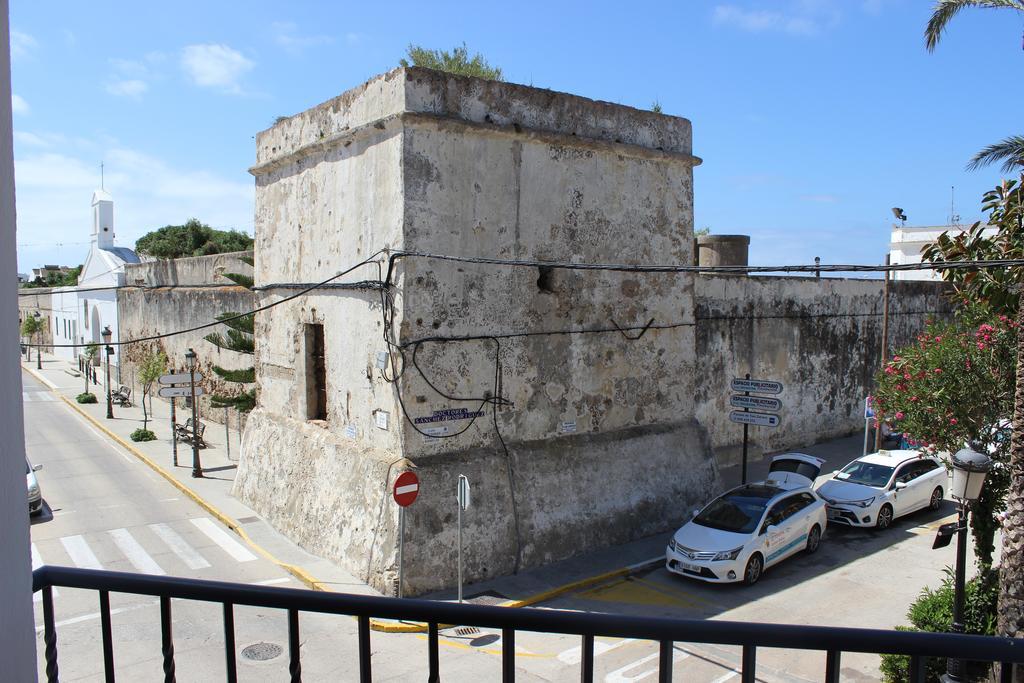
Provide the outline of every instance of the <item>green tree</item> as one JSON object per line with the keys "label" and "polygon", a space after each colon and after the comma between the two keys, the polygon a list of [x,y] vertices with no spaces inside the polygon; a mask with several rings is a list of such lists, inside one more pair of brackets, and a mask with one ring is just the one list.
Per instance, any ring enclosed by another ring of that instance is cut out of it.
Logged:
{"label": "green tree", "polygon": [[[23,321],[21,327],[20,334],[28,339],[30,345],[37,333],[41,332],[44,326],[41,318],[33,315],[27,315]],[[28,348],[29,350],[27,360],[31,360],[31,344]],[[41,348],[37,348],[36,352],[41,354]]]}
{"label": "green tree", "polygon": [[[1024,0],[937,0],[925,31],[925,44],[929,52],[935,50],[951,20],[963,9],[972,8],[1011,9],[1024,14]],[[1024,166],[1024,136],[1010,136],[997,143],[987,146],[972,157],[968,164],[968,169],[973,170],[1001,161],[1003,171],[1007,172]]]}
{"label": "green tree", "polygon": [[84,266],[80,265],[74,268],[70,268],[66,273],[49,273],[45,279],[38,277],[30,282],[24,284],[23,288],[61,287],[64,286],[74,286],[78,284],[78,279],[83,267]]}
{"label": "green tree", "polygon": [[427,68],[462,75],[498,81],[503,81],[502,70],[498,67],[491,66],[479,52],[470,56],[465,42],[460,46],[455,48],[450,52],[442,50],[432,50],[416,45],[410,44],[407,49],[407,58],[400,59],[400,65],[404,67],[414,66]]}
{"label": "green tree", "polygon": [[[252,356],[254,352],[254,314],[248,314],[224,323],[227,328],[226,337],[217,332],[206,335],[204,339],[220,348]],[[236,394],[215,394],[211,396],[211,405],[215,407],[232,407],[241,412],[250,412],[256,405],[256,388],[243,388]],[[229,370],[213,364],[212,369],[220,378],[229,383],[248,384],[255,382],[255,370],[253,366],[235,370]],[[224,276],[241,286],[251,290],[254,284],[252,276],[235,273],[225,273]],[[217,320],[227,320],[239,314],[235,312],[227,312],[217,316]],[[251,266],[255,262],[250,258],[244,256],[241,260]]]}
{"label": "green tree", "polygon": [[234,230],[225,231],[214,229],[192,217],[183,225],[168,225],[146,234],[136,242],[136,252],[161,259],[171,259],[250,250],[253,246],[253,239],[244,233]]}
{"label": "green tree", "polygon": [[[145,354],[138,365],[138,376],[142,389],[142,405],[144,418],[143,431],[148,430],[148,419],[149,413],[146,406],[146,399],[154,383],[166,372],[168,359],[163,350]],[[150,397],[150,408],[152,400]]]}

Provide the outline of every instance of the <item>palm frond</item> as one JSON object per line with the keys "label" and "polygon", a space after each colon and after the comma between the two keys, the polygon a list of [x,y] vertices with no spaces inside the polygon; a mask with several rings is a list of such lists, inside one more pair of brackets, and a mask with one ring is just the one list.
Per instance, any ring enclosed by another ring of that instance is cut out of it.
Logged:
{"label": "palm frond", "polygon": [[977,170],[997,162],[1002,162],[1001,170],[1005,173],[1010,173],[1024,167],[1024,136],[1017,135],[1008,137],[997,143],[987,146],[974,155],[966,166],[967,170]]}
{"label": "palm frond", "polygon": [[926,27],[925,34],[926,49],[930,52],[934,51],[950,21],[962,10],[968,8],[1013,9],[1024,13],[1024,3],[1020,0],[937,0]]}

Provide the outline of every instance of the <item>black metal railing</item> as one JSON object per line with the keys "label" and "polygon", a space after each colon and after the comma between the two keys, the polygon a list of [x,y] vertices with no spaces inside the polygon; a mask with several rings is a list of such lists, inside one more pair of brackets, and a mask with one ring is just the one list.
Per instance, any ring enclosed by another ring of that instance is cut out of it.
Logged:
{"label": "black metal railing", "polygon": [[222,604],[227,682],[236,682],[234,605],[281,609],[287,611],[290,681],[301,681],[299,612],[350,615],[358,619],[359,681],[371,682],[370,618],[375,617],[427,623],[428,637],[428,681],[440,682],[438,629],[444,624],[502,629],[502,681],[515,680],[515,633],[521,631],[580,635],[582,639],[581,681],[591,682],[594,674],[594,640],[596,636],[641,639],[659,642],[659,682],[671,681],[674,642],[742,646],[741,681],[754,683],[757,651],[761,647],[825,652],[824,682],[838,683],[842,652],[903,654],[910,657],[910,682],[924,682],[927,657],[955,657],[979,662],[1002,663],[1000,681],[1011,682],[1013,665],[1024,663],[1024,639],[945,633],[925,633],[868,629],[623,616],[610,614],[527,608],[515,609],[410,599],[400,599],[84,569],[45,566],[33,571],[33,591],[42,591],[46,680],[58,681],[58,653],[52,594],[53,586],[99,591],[104,667],[107,682],[115,681],[109,598],[111,592],[159,597],[161,625],[164,681],[175,681],[175,668],[171,605],[171,598]]}

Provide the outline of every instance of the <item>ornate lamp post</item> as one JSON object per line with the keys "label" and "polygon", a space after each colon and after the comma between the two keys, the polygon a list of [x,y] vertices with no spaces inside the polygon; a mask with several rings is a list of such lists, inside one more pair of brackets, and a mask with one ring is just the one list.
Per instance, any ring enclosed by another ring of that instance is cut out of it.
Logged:
{"label": "ornate lamp post", "polygon": [[105,346],[106,356],[106,402],[107,410],[106,419],[114,419],[112,407],[112,401],[110,379],[110,359],[114,352],[113,348],[110,344],[112,333],[109,326],[105,326],[101,334]]}
{"label": "ornate lamp post", "polygon": [[[965,571],[969,506],[980,497],[983,485],[992,462],[990,458],[969,448],[963,448],[952,457],[953,475],[951,496],[958,500],[958,522],[942,525],[932,548],[943,547],[949,544],[955,531],[957,538],[957,548],[955,574],[955,587],[952,631],[958,633],[964,633],[963,615],[965,596]],[[940,679],[945,683],[960,683],[968,680],[962,659],[947,658],[947,673]]]}
{"label": "ornate lamp post", "polygon": [[41,346],[42,336],[41,334],[42,330],[40,320],[41,317],[39,311],[35,311],[34,316],[37,322],[36,340],[37,342],[37,369],[42,370],[41,360],[42,344]]}
{"label": "ornate lamp post", "polygon": [[192,434],[193,467],[191,475],[194,478],[203,478],[203,474],[200,459],[197,432],[198,425],[197,402],[195,390],[195,384],[196,354],[192,348],[189,348],[185,355],[189,367],[190,379],[193,435]]}

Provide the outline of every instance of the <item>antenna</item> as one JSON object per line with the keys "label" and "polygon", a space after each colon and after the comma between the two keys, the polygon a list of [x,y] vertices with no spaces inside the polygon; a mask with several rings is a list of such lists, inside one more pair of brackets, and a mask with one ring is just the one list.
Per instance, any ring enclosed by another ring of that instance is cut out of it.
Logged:
{"label": "antenna", "polygon": [[104,164],[102,161],[100,165],[101,171],[101,189],[105,190],[104,181]]}
{"label": "antenna", "polygon": [[955,186],[951,186],[951,202],[950,225],[956,227],[960,227],[960,216],[956,213],[955,208]]}

